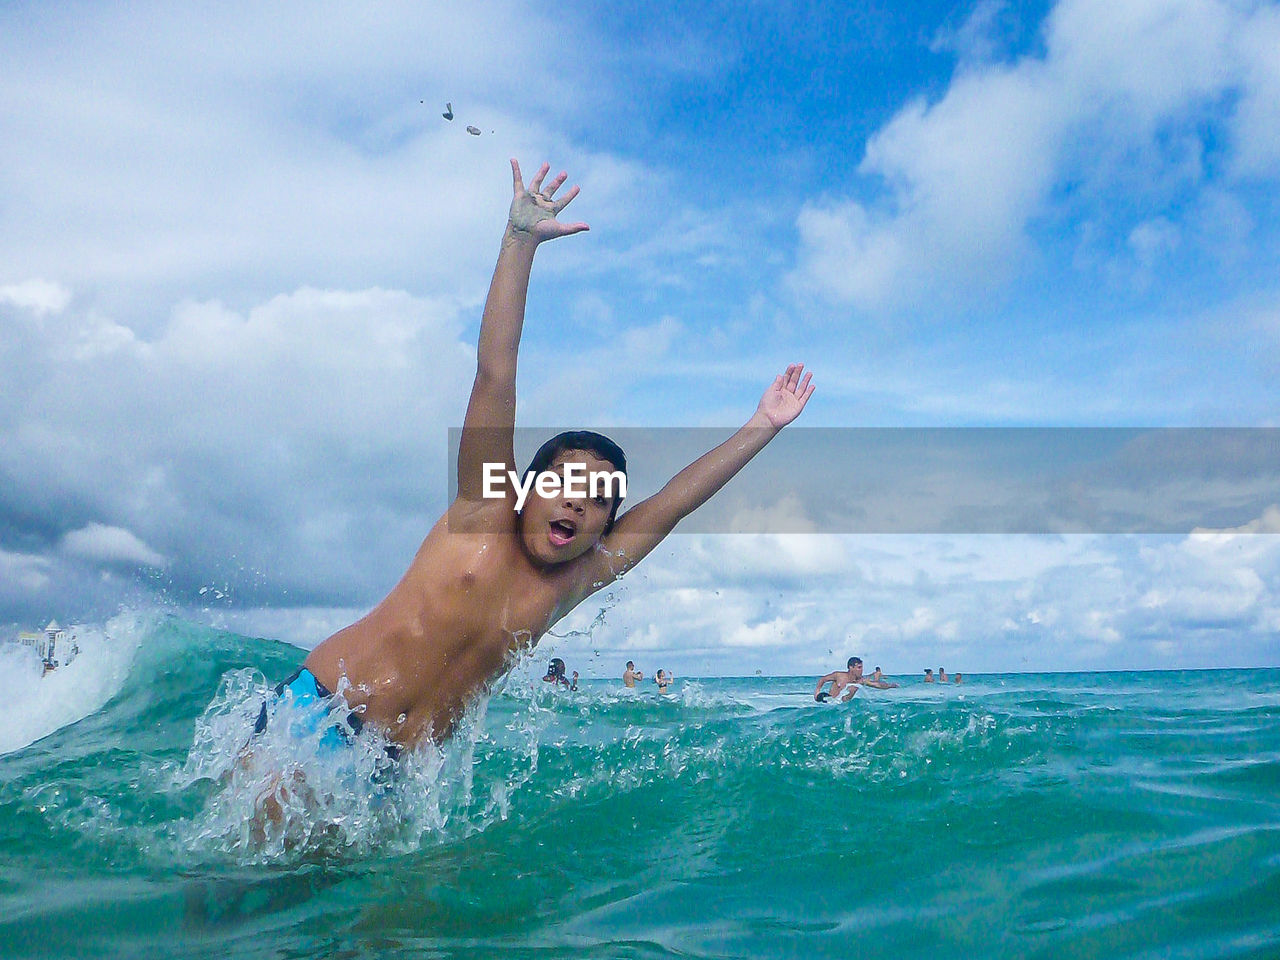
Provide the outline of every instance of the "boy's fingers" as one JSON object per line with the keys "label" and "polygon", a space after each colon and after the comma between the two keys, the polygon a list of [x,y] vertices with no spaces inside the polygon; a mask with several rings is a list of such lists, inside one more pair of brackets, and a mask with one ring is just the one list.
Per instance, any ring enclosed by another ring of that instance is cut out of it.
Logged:
{"label": "boy's fingers", "polygon": [[549,199],[554,196],[555,192],[561,187],[567,178],[567,172],[561,172],[549,185],[542,193]]}
{"label": "boy's fingers", "polygon": [[553,206],[554,212],[558,214],[562,210],[577,196],[580,191],[580,187],[575,185],[564,195],[556,201]]}
{"label": "boy's fingers", "polygon": [[513,189],[516,194],[523,192],[523,185],[520,168],[518,162],[515,158],[511,158],[510,162],[512,167],[513,177]]}
{"label": "boy's fingers", "polygon": [[549,163],[544,162],[540,167],[538,172],[530,183],[529,186],[532,192],[539,192],[543,181],[550,168]]}

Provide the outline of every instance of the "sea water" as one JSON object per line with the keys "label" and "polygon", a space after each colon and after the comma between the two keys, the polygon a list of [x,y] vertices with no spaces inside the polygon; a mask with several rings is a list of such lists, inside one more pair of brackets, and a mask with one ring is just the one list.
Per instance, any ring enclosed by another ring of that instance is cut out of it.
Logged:
{"label": "sea water", "polygon": [[[237,760],[270,685],[294,671],[304,652],[167,618],[122,618],[82,636],[82,657],[44,679],[12,649],[0,652],[4,726],[0,760],[0,958],[39,957],[1019,957],[1280,957],[1280,670],[967,676],[964,685],[926,685],[911,677],[898,690],[861,690],[849,704],[814,704],[814,678],[680,679],[669,696],[595,679],[574,692],[550,686],[522,666],[472,710],[452,741],[392,765],[371,733],[340,752],[288,736],[283,704],[249,762]],[[279,824],[255,825],[253,808],[274,767],[301,775]]]}

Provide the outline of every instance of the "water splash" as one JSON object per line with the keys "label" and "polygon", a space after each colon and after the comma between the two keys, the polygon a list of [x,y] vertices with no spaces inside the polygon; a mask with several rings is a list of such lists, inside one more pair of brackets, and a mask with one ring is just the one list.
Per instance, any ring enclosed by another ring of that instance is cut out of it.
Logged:
{"label": "water splash", "polygon": [[79,624],[69,627],[67,633],[76,637],[81,652],[74,660],[42,676],[40,663],[29,650],[16,644],[0,644],[0,699],[5,705],[5,722],[0,725],[0,755],[16,751],[96,712],[120,690],[129,673],[142,638],[152,631],[156,618],[129,613],[117,616],[103,625]]}

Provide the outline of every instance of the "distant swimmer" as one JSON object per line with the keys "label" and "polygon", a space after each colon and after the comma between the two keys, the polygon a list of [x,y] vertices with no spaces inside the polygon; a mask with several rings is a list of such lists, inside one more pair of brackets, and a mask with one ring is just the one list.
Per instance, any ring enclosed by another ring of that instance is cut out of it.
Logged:
{"label": "distant swimmer", "polygon": [[935,683],[935,678],[932,669],[926,668],[924,672],[924,683]]}
{"label": "distant swimmer", "polygon": [[[839,699],[843,702],[852,698],[856,693],[857,685],[864,682],[862,678],[863,663],[860,657],[852,657],[847,661],[847,670],[833,672],[824,676],[819,680],[815,689],[814,698],[816,702],[826,702],[830,700]],[[831,691],[827,692],[822,689],[829,682],[832,686]],[[848,692],[841,698],[839,694],[847,688]]]}
{"label": "distant swimmer", "polygon": [[955,673],[953,681],[955,684],[959,684],[963,682],[961,673]]}
{"label": "distant swimmer", "polygon": [[578,688],[578,684],[579,674],[576,670],[572,672],[572,678],[570,686],[570,691],[576,691]]}
{"label": "distant swimmer", "polygon": [[938,683],[944,683],[948,682],[948,678],[945,669],[939,666],[938,675]]}
{"label": "distant swimmer", "polygon": [[[551,660],[548,666],[546,675],[542,678],[543,682],[554,683],[558,685],[570,686],[570,683],[565,674],[566,668],[565,662],[561,658],[557,657]],[[575,671],[574,675],[576,684],[577,671]]]}
{"label": "distant swimmer", "polygon": [[644,676],[642,672],[635,670],[633,661],[627,660],[626,667],[622,678],[626,687],[630,688],[634,688],[637,680],[643,680]]}
{"label": "distant swimmer", "polygon": [[880,667],[877,665],[871,677],[862,681],[863,685],[873,687],[879,689],[888,689],[897,688],[899,684],[887,680],[884,676]]}
{"label": "distant swimmer", "polygon": [[654,679],[658,687],[658,691],[661,695],[667,693],[668,687],[674,679],[674,675],[668,672],[663,669],[659,669]]}

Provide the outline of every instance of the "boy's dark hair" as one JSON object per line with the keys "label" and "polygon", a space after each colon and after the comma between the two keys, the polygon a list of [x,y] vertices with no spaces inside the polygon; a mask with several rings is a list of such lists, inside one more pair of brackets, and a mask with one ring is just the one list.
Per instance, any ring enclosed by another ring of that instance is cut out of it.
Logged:
{"label": "boy's dark hair", "polygon": [[[615,442],[601,434],[584,430],[563,432],[551,438],[540,447],[533,457],[521,480],[526,482],[530,474],[538,474],[548,469],[557,455],[565,450],[579,450],[591,453],[613,465],[616,470],[625,476],[627,471],[626,457],[623,451]],[[614,496],[610,514],[603,532],[608,533],[614,524],[622,498],[620,493]]]}
{"label": "boy's dark hair", "polygon": [[847,669],[852,669],[855,664],[862,664],[861,658],[855,656],[850,658],[847,663]]}

